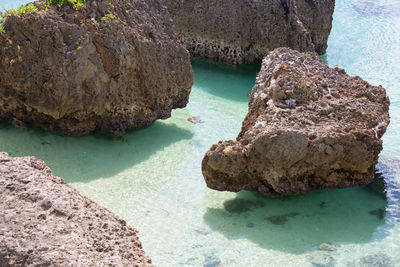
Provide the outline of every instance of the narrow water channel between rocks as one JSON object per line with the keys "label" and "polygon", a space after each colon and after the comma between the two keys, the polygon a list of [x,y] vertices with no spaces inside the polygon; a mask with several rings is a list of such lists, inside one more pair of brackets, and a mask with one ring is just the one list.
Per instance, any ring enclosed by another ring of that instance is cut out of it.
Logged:
{"label": "narrow water channel between rocks", "polygon": [[[391,123],[384,138],[384,147],[378,168],[387,182],[386,193],[371,187],[324,191],[319,191],[309,195],[274,199],[250,192],[231,193],[208,190],[201,174],[201,161],[204,154],[214,142],[236,138],[247,110],[248,94],[254,84],[259,65],[229,66],[192,58],[195,81],[187,108],[174,111],[170,119],[156,122],[149,127],[131,131],[118,138],[98,133],[81,137],[70,137],[39,129],[21,130],[4,121],[0,125],[0,151],[8,152],[12,156],[35,156],[45,161],[55,175],[62,177],[80,192],[121,217],[138,230],[144,249],[156,266],[379,266],[362,264],[382,263],[386,266],[399,266],[400,258],[400,14],[400,0],[387,0],[365,1],[359,0],[337,0],[332,30],[327,54],[324,58],[330,66],[339,65],[351,75],[358,75],[372,84],[385,86],[391,99]],[[0,0],[0,8],[11,8],[28,1]],[[198,115],[203,123],[193,124],[187,119]]]}

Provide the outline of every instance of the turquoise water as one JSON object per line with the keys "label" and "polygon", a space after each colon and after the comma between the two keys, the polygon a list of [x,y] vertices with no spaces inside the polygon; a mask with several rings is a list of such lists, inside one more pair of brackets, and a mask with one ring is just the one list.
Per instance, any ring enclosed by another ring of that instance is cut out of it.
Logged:
{"label": "turquoise water", "polygon": [[[349,266],[357,263],[372,262],[368,255],[380,260],[384,266],[400,266],[400,141],[398,137],[400,127],[400,1],[361,1],[337,0],[333,29],[329,41],[327,60],[330,66],[339,65],[352,75],[359,75],[373,84],[381,84],[387,89],[391,99],[391,124],[384,138],[384,149],[378,166],[388,184],[386,194],[377,193],[369,188],[355,188],[342,190],[320,191],[313,194],[288,198],[272,199],[250,192],[231,193],[214,191],[206,188],[201,172],[200,165],[203,156],[212,144],[222,140],[235,138],[240,130],[242,120],[247,112],[248,94],[253,86],[259,65],[234,67],[193,59],[195,83],[187,108],[174,111],[171,119],[156,122],[150,127],[128,132],[120,139],[99,133],[82,137],[63,136],[39,129],[24,130],[16,128],[4,121],[0,126],[0,151],[5,151],[14,156],[34,155],[43,160],[52,168],[54,174],[62,177],[80,192],[114,212],[140,231],[140,238],[147,253],[157,266]],[[186,120],[193,116],[199,116],[204,123],[192,124]],[[0,7],[17,5],[6,0],[0,0]]]}

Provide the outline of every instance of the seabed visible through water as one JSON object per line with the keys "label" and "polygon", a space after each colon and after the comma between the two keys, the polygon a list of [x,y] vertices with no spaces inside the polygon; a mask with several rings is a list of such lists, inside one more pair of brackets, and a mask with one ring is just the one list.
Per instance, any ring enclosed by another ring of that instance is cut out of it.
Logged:
{"label": "seabed visible through water", "polygon": [[[252,192],[228,193],[207,189],[201,173],[201,161],[204,154],[214,142],[236,138],[247,110],[248,94],[254,84],[259,65],[228,66],[197,59],[192,60],[195,77],[195,82],[187,108],[173,111],[172,117],[164,121],[158,121],[149,127],[131,131],[118,138],[99,133],[81,137],[72,137],[53,133],[39,128],[26,130],[16,128],[6,121],[0,122],[0,150],[15,156],[33,155],[45,161],[55,175],[62,177],[80,192],[112,211],[137,229],[145,251],[157,266],[396,266],[400,266],[400,127],[400,0],[363,1],[359,0],[337,0],[326,60],[330,66],[339,65],[351,75],[358,75],[372,84],[385,86],[391,99],[391,123],[384,137],[384,147],[378,168],[387,183],[386,191],[376,190],[369,187],[319,191],[309,195],[280,198],[268,198]],[[0,8],[12,8],[27,1],[0,0]],[[203,123],[193,124],[186,119],[197,115]]]}

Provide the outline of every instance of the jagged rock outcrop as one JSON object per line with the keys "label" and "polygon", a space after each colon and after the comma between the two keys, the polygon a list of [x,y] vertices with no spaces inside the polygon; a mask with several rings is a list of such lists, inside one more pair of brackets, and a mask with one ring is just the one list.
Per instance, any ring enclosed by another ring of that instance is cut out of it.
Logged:
{"label": "jagged rock outcrop", "polygon": [[125,129],[148,125],[158,119],[165,119],[169,117],[172,109],[186,107],[193,80],[193,75],[188,51],[180,44],[174,31],[167,9],[162,5],[161,0],[93,0],[83,4],[78,10],[68,6],[61,9],[38,2],[34,3],[40,11],[27,13],[22,16],[16,15],[8,16],[4,24],[5,31],[0,34],[0,112],[2,116],[12,117],[25,123],[48,124],[52,130],[60,130],[73,135],[86,134],[98,128],[118,133]]}
{"label": "jagged rock outcrop", "polygon": [[257,1],[253,0],[244,0],[240,1],[234,0],[215,1],[207,0],[163,0],[171,15],[178,35],[183,43],[192,55],[209,58],[218,61],[234,64],[249,62],[260,60],[276,47],[286,46],[301,51],[310,51],[324,54],[326,50],[328,37],[330,33],[332,24],[332,17],[335,5],[335,0],[264,0]]}
{"label": "jagged rock outcrop", "polygon": [[257,191],[267,194],[273,193],[288,194],[306,193],[316,189],[337,188],[365,185],[373,179],[375,166],[378,160],[378,155],[382,149],[381,139],[389,123],[389,100],[383,87],[371,85],[360,78],[347,75],[343,69],[327,67],[314,53],[302,53],[286,48],[279,48],[264,59],[256,84],[251,93],[248,113],[243,123],[242,129],[236,141],[222,141],[212,146],[203,159],[202,170],[207,184],[211,189],[232,191],[249,190]]}
{"label": "jagged rock outcrop", "polygon": [[152,266],[151,262],[146,256],[137,235],[137,231],[107,210],[85,197],[80,195],[76,190],[66,184],[63,179],[53,176],[50,169],[43,162],[33,157],[13,158],[5,153],[0,153],[0,266]]}

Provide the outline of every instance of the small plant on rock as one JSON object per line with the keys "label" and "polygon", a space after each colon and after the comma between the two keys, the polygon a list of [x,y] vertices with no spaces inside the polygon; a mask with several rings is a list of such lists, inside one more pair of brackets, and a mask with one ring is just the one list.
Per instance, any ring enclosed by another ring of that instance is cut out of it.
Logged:
{"label": "small plant on rock", "polygon": [[27,5],[18,7],[17,9],[2,11],[0,11],[0,32],[4,31],[4,23],[6,20],[8,16],[13,15],[23,16],[28,13],[33,12],[39,11],[33,3]]}
{"label": "small plant on rock", "polygon": [[73,6],[73,8],[77,10],[81,8],[86,1],[87,3],[87,0],[46,0],[46,4],[50,5],[55,6],[58,8],[62,8],[69,5]]}
{"label": "small plant on rock", "polygon": [[107,14],[100,19],[103,21],[105,21],[109,19],[115,19],[115,15],[111,14]]}
{"label": "small plant on rock", "polygon": [[98,21],[94,18],[91,19],[93,25],[98,26],[99,25]]}

